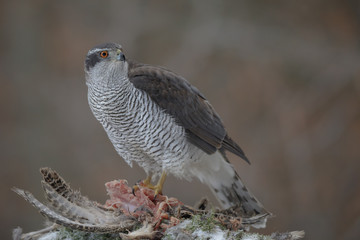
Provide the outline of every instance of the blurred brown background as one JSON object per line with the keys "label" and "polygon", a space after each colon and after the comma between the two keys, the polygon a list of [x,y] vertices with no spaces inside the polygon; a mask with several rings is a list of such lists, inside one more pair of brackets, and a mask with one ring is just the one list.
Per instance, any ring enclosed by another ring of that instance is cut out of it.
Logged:
{"label": "blurred brown background", "polygon": [[[43,226],[43,219],[32,207],[10,190],[12,185],[29,190],[42,199],[38,168],[45,166],[53,167],[76,188],[93,199],[103,203],[106,198],[104,182],[125,177],[131,185],[145,176],[141,169],[128,167],[116,153],[100,125],[92,115],[87,103],[87,90],[84,79],[83,62],[87,51],[96,44],[111,41],[122,43],[127,57],[146,63],[165,66],[184,76],[204,93],[223,119],[229,133],[243,148],[252,162],[251,167],[231,154],[230,159],[250,189],[276,217],[270,220],[265,233],[276,231],[305,230],[308,239],[360,239],[360,1],[332,1],[326,0],[304,1],[236,1],[71,1],[15,1],[0,1],[1,36],[0,53],[0,137],[1,180],[0,185],[1,239],[9,239],[14,226],[22,226],[25,232],[36,230]],[[212,196],[205,186],[197,182],[191,183],[170,178],[165,185],[165,193],[179,198],[188,204],[193,204],[203,196]]]}

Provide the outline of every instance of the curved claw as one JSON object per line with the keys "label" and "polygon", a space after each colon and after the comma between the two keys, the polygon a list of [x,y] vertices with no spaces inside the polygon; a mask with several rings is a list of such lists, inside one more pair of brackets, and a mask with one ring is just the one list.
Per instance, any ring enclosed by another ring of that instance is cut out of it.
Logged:
{"label": "curved claw", "polygon": [[141,180],[137,181],[133,187],[132,188],[132,193],[135,197],[136,196],[135,192],[137,191],[135,190],[139,190],[139,185],[141,185],[148,188],[153,189],[154,187],[151,183],[151,181],[152,175],[149,175],[145,180]]}
{"label": "curved claw", "polygon": [[132,192],[134,196],[136,196],[135,194],[136,190],[139,190],[139,185],[140,185],[153,190],[155,191],[154,196],[154,200],[160,194],[162,194],[162,190],[167,174],[163,171],[159,180],[155,186],[151,184],[151,181],[152,177],[150,174],[144,181],[140,181],[136,183],[137,184],[132,187]]}
{"label": "curved claw", "polygon": [[139,190],[139,189],[138,185],[134,185],[132,188],[132,193],[135,197],[136,196],[135,191],[138,190]]}

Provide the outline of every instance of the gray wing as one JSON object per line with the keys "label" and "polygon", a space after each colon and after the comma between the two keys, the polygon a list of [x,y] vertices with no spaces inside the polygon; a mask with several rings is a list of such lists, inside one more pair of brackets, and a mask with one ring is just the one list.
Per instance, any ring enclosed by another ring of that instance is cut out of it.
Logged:
{"label": "gray wing", "polygon": [[167,113],[172,116],[179,125],[184,127],[189,141],[207,153],[211,154],[222,148],[230,151],[248,161],[244,153],[238,145],[228,137],[226,131],[220,118],[213,108],[203,95],[193,86],[182,77],[164,68],[141,64],[129,61],[129,78],[136,88],[143,90],[149,95],[151,99]]}

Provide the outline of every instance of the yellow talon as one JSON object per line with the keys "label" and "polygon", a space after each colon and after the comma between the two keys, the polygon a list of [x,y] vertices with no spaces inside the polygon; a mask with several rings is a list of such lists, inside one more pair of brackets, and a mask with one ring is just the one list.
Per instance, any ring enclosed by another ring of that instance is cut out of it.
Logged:
{"label": "yellow talon", "polygon": [[139,184],[140,184],[145,187],[152,189],[155,187],[151,184],[152,175],[149,175],[145,180],[137,182],[132,188],[132,192],[135,197],[135,191],[138,190],[139,190]]}
{"label": "yellow talon", "polygon": [[153,189],[154,189],[154,185],[151,184],[152,175],[151,175],[147,176],[147,177],[142,183],[142,185],[148,188]]}
{"label": "yellow talon", "polygon": [[[147,188],[151,189],[155,191],[155,198],[158,194],[162,194],[162,191],[163,185],[165,181],[167,174],[163,171],[159,180],[155,186],[152,184],[151,183],[152,175],[147,176],[147,178],[141,182],[140,181],[140,185],[141,185]],[[133,194],[135,195],[135,191],[139,189],[139,187],[138,185],[134,185],[132,189]]]}

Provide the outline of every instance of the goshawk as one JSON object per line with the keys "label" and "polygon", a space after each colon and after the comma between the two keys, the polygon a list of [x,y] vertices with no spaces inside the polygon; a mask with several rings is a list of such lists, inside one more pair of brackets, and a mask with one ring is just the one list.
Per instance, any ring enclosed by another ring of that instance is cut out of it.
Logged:
{"label": "goshawk", "polygon": [[126,59],[121,46],[114,43],[106,43],[94,47],[88,52],[85,62],[86,83],[88,87],[88,99],[90,107],[95,117],[102,125],[119,155],[131,166],[133,161],[143,168],[148,177],[144,182],[150,186],[151,176],[161,176],[155,188],[160,193],[167,173],[179,178],[189,179],[196,177],[202,182],[208,185],[219,201],[222,207],[226,208],[241,204],[243,211],[249,215],[266,214],[266,210],[247,189],[234,169],[225,156],[225,151],[230,151],[248,162],[247,158],[241,148],[229,137],[219,116],[201,92],[181,76],[165,68],[153,66]]}

